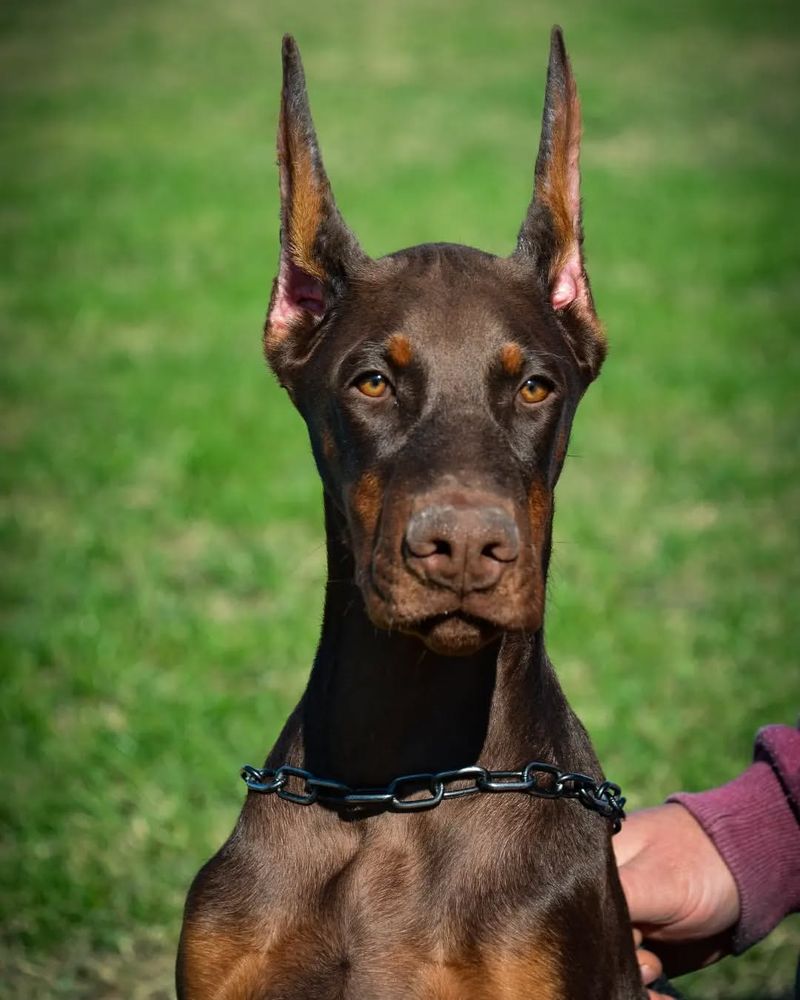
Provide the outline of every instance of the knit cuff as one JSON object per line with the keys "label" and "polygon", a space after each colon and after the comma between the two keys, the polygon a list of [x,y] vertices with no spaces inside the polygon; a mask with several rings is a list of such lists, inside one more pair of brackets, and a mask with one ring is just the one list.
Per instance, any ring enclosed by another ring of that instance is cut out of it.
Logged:
{"label": "knit cuff", "polygon": [[721,787],[700,793],[678,793],[670,796],[668,801],[680,803],[692,814],[712,841],[733,875],[739,892],[740,918],[733,930],[732,951],[738,955],[770,932],[784,916],[800,907],[800,830],[781,783],[768,762],[759,759],[734,780]]}

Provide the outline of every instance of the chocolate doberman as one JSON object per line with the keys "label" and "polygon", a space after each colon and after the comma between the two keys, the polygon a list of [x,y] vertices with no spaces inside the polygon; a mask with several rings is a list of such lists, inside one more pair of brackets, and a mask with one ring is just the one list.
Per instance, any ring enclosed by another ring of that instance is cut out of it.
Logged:
{"label": "chocolate doberman", "polygon": [[250,790],[233,835],[196,877],[187,902],[178,960],[180,1000],[558,1000],[641,1000],[644,994],[611,847],[611,795],[585,730],[568,706],[544,647],[543,618],[556,486],[577,404],[604,361],[606,343],[584,266],[579,175],[580,107],[561,31],[553,30],[533,196],[513,253],[505,259],[461,245],[427,244],[372,260],[362,251],[337,209],[317,145],[298,49],[285,37],[278,146],[281,202],[281,253],[265,330],[266,358],[306,422],[324,492],[328,577],[321,637],[307,688],[261,770],[245,769]]}

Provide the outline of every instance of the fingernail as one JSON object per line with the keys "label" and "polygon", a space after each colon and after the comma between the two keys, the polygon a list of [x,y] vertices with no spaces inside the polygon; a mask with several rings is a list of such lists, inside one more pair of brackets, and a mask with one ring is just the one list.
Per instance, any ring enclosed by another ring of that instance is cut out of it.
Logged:
{"label": "fingernail", "polygon": [[644,982],[645,986],[656,978],[656,972],[649,964],[642,964],[639,966],[643,984]]}

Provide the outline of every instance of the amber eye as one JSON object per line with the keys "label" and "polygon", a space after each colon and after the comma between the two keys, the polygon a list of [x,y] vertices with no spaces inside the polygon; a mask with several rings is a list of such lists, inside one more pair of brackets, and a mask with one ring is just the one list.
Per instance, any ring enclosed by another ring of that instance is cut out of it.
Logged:
{"label": "amber eye", "polygon": [[528,404],[533,404],[541,402],[549,396],[551,392],[550,386],[538,378],[529,378],[522,386],[519,391],[521,397],[524,402]]}
{"label": "amber eye", "polygon": [[366,396],[376,399],[385,395],[389,387],[389,383],[385,377],[379,373],[372,372],[365,375],[361,376],[356,380],[355,385],[360,392]]}

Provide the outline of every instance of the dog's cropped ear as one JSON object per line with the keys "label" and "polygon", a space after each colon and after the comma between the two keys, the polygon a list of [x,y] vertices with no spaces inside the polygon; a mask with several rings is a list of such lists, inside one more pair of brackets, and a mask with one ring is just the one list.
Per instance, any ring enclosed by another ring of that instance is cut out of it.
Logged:
{"label": "dog's cropped ear", "polygon": [[308,352],[325,315],[345,288],[349,276],[365,258],[355,238],[345,224],[336,206],[322,160],[310,111],[300,53],[293,38],[287,35],[283,40],[283,79],[277,148],[280,179],[281,223],[279,270],[274,282],[264,333],[265,353],[280,382],[287,384],[293,367],[299,364]]}
{"label": "dog's cropped ear", "polygon": [[552,33],[540,145],[536,163],[533,197],[519,235],[514,257],[533,262],[551,305],[561,319],[578,360],[590,379],[598,374],[606,352],[605,335],[596,313],[589,282],[584,265],[579,159],[581,130],[581,114],[577,89],[560,28],[554,27]]}

